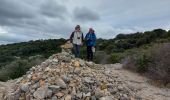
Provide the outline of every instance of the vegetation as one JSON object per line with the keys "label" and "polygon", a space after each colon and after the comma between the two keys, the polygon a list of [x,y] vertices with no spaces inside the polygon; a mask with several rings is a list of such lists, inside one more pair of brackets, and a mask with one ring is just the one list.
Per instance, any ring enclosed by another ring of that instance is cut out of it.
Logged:
{"label": "vegetation", "polygon": [[[159,80],[166,84],[170,83],[170,65],[169,61],[170,57],[170,30],[168,31],[160,29],[156,29],[152,31],[143,32],[139,32],[132,34],[121,34],[117,35],[114,39],[105,40],[107,39],[98,39],[97,42],[96,51],[97,51],[94,56],[94,61],[97,63],[123,63],[124,67],[131,70],[144,74],[151,78],[155,80]],[[43,60],[47,58],[51,55],[55,53],[57,53],[61,51],[60,46],[61,45],[67,41],[63,39],[54,40],[56,39],[52,40],[41,40],[25,42],[5,45],[0,46],[0,81],[5,81],[9,79],[13,79],[19,77],[24,74],[25,74],[28,69],[32,66],[42,62]],[[84,45],[81,49],[81,56],[82,58],[86,58],[86,48]]]}
{"label": "vegetation", "polygon": [[168,31],[160,29],[156,29],[152,31],[143,32],[139,32],[132,34],[120,34],[116,36],[116,38],[108,40],[100,39],[98,41],[97,50],[104,51],[109,55],[111,55],[109,61],[112,61],[109,63],[123,63],[125,68],[144,74],[152,79],[157,80],[163,82],[166,86],[166,84],[170,83],[170,65],[169,61],[170,57],[170,31]]}
{"label": "vegetation", "polygon": [[3,45],[0,46],[0,81],[5,81],[9,79],[12,79],[17,78],[21,76],[27,72],[29,68],[33,66],[41,63],[42,61],[50,56],[55,53],[61,52],[61,50],[60,45],[64,44],[66,40],[62,39],[50,39],[48,40],[41,40],[33,41],[18,43]]}
{"label": "vegetation", "polygon": [[139,47],[147,44],[151,44],[153,41],[154,43],[161,42],[168,42],[170,39],[170,31],[167,32],[167,31],[160,29],[156,29],[152,31],[143,32],[142,34],[142,32],[138,32],[133,34],[121,34],[117,35],[114,39],[107,40],[103,39],[98,39],[98,50],[105,51],[108,53],[123,52],[126,50],[134,48],[138,48]]}

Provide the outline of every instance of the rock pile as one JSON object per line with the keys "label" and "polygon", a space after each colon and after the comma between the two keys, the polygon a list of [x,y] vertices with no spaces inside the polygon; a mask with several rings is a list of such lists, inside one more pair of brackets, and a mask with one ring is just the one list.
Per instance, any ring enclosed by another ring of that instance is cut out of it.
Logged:
{"label": "rock pile", "polygon": [[135,92],[134,90],[129,88],[119,79],[110,72],[112,71],[106,71],[105,68],[92,62],[87,62],[83,60],[75,58],[69,53],[65,52],[61,52],[63,53],[56,54],[52,56],[40,65],[32,67],[23,77],[18,79],[13,87],[13,91],[6,93],[4,97],[4,100],[119,100],[117,99],[124,100],[134,100],[135,96]]}

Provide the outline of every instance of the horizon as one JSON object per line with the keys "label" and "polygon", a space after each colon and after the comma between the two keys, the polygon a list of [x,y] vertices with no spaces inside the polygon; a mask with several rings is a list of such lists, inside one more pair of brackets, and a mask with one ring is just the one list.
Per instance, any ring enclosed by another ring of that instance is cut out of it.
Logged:
{"label": "horizon", "polygon": [[[11,45],[10,44],[20,43],[33,41],[44,40],[42,41],[53,39],[51,40],[56,39],[63,39],[68,40],[70,38],[64,38],[60,37],[62,38],[53,38],[41,39],[31,40],[18,42],[11,43],[7,43],[1,44],[0,42],[0,46],[5,45],[9,45],[7,44]],[[144,31],[142,32],[138,32],[140,31],[133,33],[120,33],[115,36],[116,37],[110,38],[96,38],[99,39],[106,39],[107,40],[116,38],[117,35],[122,34],[126,34],[124,35],[129,34],[131,34],[142,33],[155,30],[157,29],[153,29],[151,30]],[[164,30],[167,32],[169,32],[170,30],[170,29],[168,30],[169,29],[165,30],[167,29],[161,29]],[[160,29],[159,27],[158,29]]]}
{"label": "horizon", "polygon": [[167,31],[170,30],[170,11],[169,7],[170,1],[168,0],[161,0],[163,1],[153,0],[148,1],[146,0],[140,1],[132,0],[128,1],[124,0],[103,0],[99,1],[95,0],[90,1],[84,0],[53,0],[48,1],[46,0],[16,0],[10,1],[12,0],[1,0],[0,3],[0,45],[5,44],[9,44],[22,42],[26,42],[31,40],[50,39],[57,39],[62,38],[67,39],[70,35],[76,25],[79,24],[81,27],[84,34],[88,33],[88,28],[93,27],[95,30],[98,38],[108,39],[112,39],[117,35],[121,33],[126,34],[139,32],[150,31],[154,29],[163,29]]}

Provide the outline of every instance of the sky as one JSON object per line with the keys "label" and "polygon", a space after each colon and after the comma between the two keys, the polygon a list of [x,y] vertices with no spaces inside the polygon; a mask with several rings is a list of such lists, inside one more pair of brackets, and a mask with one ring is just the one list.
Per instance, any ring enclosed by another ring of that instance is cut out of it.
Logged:
{"label": "sky", "polygon": [[170,0],[0,0],[0,44],[4,44],[20,42],[32,40],[43,39],[54,39],[63,38],[68,39],[74,28],[76,25],[80,25],[84,35],[88,32],[88,29],[92,27],[95,31],[98,38],[106,38],[104,39],[114,38],[117,34],[122,33],[126,34],[129,33],[140,32],[147,31],[155,29],[160,28],[168,30],[170,29],[170,10],[169,6],[170,4]]}

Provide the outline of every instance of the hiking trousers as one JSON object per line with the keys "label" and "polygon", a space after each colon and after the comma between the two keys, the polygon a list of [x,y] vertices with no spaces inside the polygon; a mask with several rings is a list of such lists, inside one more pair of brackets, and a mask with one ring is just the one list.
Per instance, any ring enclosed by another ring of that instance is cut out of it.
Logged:
{"label": "hiking trousers", "polygon": [[92,46],[87,46],[87,59],[88,61],[92,61],[93,59],[93,55]]}
{"label": "hiking trousers", "polygon": [[74,54],[76,58],[80,58],[80,45],[74,44],[73,43],[74,53]]}

